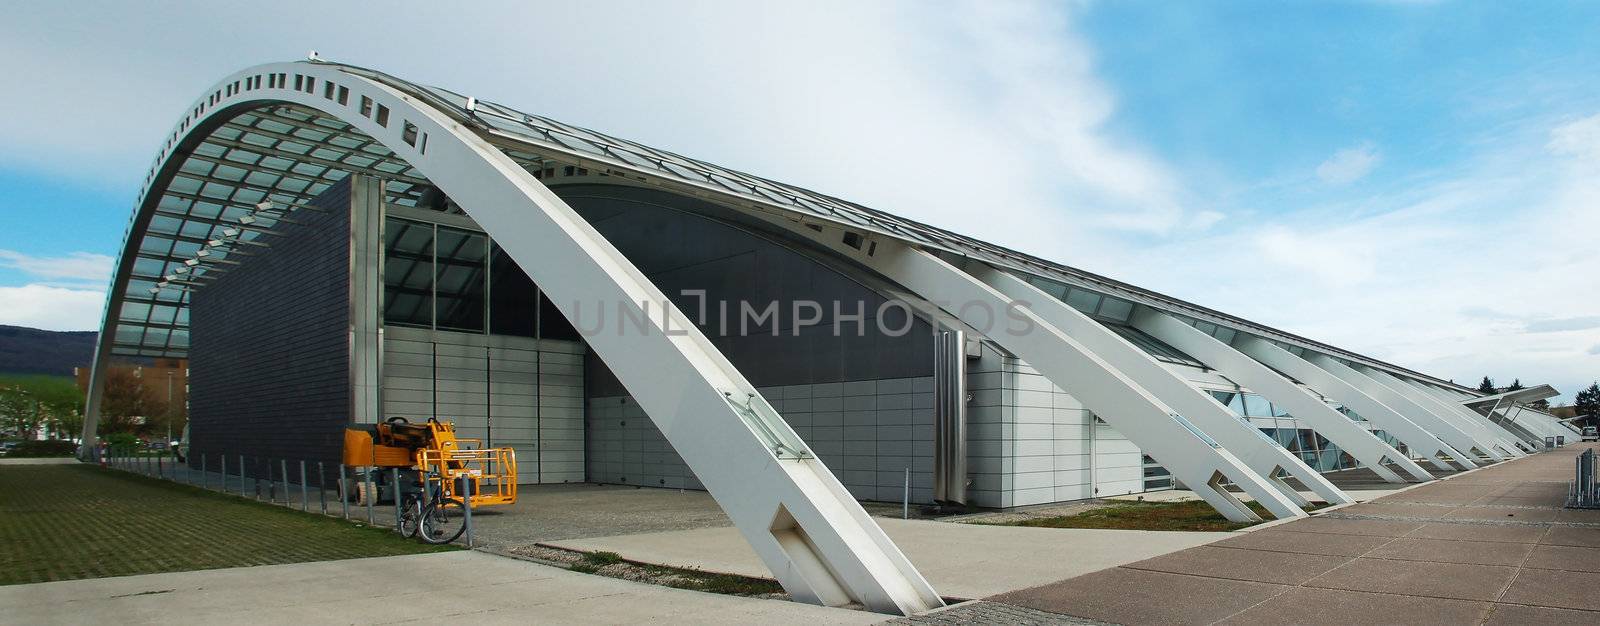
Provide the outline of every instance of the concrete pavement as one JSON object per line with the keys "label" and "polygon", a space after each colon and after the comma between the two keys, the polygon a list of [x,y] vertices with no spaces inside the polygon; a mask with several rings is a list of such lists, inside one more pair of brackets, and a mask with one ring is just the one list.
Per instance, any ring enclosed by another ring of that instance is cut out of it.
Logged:
{"label": "concrete pavement", "polygon": [[254,624],[381,624],[401,622],[488,623],[630,624],[654,621],[707,624],[792,623],[821,624],[871,624],[889,617],[856,610],[826,608],[788,601],[746,598],[681,590],[579,573],[474,551],[157,574],[7,586],[0,587],[0,622],[23,624],[249,623]]}
{"label": "concrete pavement", "polygon": [[[1064,529],[994,526],[877,517],[873,518],[912,561],[941,595],[959,598],[979,598],[1104,569],[1228,538],[1235,533],[1179,532],[1082,529]],[[586,551],[608,550],[634,561],[761,577],[771,576],[735,528],[724,527],[541,542],[541,545]]]}
{"label": "concrete pavement", "polygon": [[998,595],[989,600],[1050,612],[1122,624],[1339,624],[1362,623],[1455,624],[1600,623],[1600,519],[1600,512],[1562,509],[1575,455],[1593,443],[1520,458],[1309,518],[1266,527],[1219,542],[1030,589]]}

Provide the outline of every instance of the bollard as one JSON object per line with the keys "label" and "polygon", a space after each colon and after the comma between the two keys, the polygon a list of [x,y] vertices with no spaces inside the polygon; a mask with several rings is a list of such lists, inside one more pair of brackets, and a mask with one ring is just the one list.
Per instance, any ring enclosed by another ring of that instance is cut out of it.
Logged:
{"label": "bollard", "polygon": [[290,506],[290,489],[289,476],[287,472],[287,463],[286,459],[280,459],[280,476],[282,480],[284,488],[283,492],[284,498],[284,504],[286,507]]}
{"label": "bollard", "polygon": [[367,522],[371,527],[375,525],[374,511],[375,487],[372,475],[376,468],[369,467],[364,475],[364,482],[366,489],[363,500],[366,502]]}
{"label": "bollard", "polygon": [[302,498],[302,512],[309,512],[306,479],[306,461],[300,460],[300,490]]}
{"label": "bollard", "polygon": [[472,485],[470,477],[466,476],[458,477],[459,485],[458,493],[461,497],[464,529],[466,538],[466,546],[470,549],[474,549],[474,539],[472,517]]}
{"label": "bollard", "polygon": [[208,489],[209,487],[207,454],[202,453],[201,464],[201,472],[200,476],[201,486],[202,489]]}
{"label": "bollard", "polygon": [[226,471],[226,453],[219,455],[220,461],[220,475],[221,483],[220,485],[222,493],[226,494],[228,493],[227,482],[228,475]]}
{"label": "bollard", "polygon": [[244,474],[245,457],[241,454],[239,457],[239,479],[240,495],[245,497],[245,472]]}
{"label": "bollard", "polygon": [[391,498],[393,502],[395,515],[395,528],[398,533],[401,529],[401,519],[402,515],[401,508],[401,500],[399,492],[399,480],[397,468],[391,468]]}
{"label": "bollard", "polygon": [[909,468],[906,468],[903,492],[903,498],[902,519],[909,519],[909,495],[910,475]]}

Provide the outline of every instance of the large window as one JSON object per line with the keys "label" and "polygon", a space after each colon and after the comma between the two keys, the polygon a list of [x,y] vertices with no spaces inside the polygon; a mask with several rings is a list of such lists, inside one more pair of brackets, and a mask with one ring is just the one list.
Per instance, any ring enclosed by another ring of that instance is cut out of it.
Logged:
{"label": "large window", "polygon": [[574,340],[582,337],[505,251],[482,233],[417,221],[391,217],[386,220],[384,273],[385,293],[384,318],[387,324],[464,332]]}
{"label": "large window", "polygon": [[538,291],[533,282],[497,243],[493,248],[490,260],[490,333],[529,337],[537,336]]}
{"label": "large window", "polygon": [[387,324],[429,327],[433,326],[434,227],[430,224],[390,218],[385,222],[385,241],[384,282],[385,286],[384,319]]}
{"label": "large window", "polygon": [[485,302],[487,241],[484,235],[439,226],[436,237],[436,297],[437,325],[438,329],[478,332],[485,330]]}

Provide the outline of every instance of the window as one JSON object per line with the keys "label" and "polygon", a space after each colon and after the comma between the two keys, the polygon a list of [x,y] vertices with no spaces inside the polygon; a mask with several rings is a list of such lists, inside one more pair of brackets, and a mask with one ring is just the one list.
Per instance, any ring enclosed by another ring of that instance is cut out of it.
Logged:
{"label": "window", "polygon": [[539,337],[547,339],[570,340],[574,341],[581,339],[580,334],[564,315],[542,291],[540,295],[539,320]]}
{"label": "window", "polygon": [[490,270],[490,333],[497,334],[530,337],[537,336],[539,306],[537,289],[533,282],[500,246],[496,244],[492,248],[489,266]]}
{"label": "window", "polygon": [[1226,406],[1237,416],[1241,417],[1245,416],[1243,401],[1240,393],[1223,391],[1212,390],[1208,392],[1221,404]]}
{"label": "window", "polygon": [[385,248],[384,281],[385,285],[384,318],[386,323],[399,325],[431,327],[433,322],[433,257],[434,229],[432,225],[389,217],[385,223]]}
{"label": "window", "polygon": [[1273,415],[1271,404],[1263,397],[1255,394],[1243,394],[1244,405],[1245,409],[1244,413],[1246,416],[1261,417],[1272,417]]}
{"label": "window", "polygon": [[485,235],[439,226],[436,236],[436,325],[440,330],[485,331],[485,304],[484,297],[487,244]]}

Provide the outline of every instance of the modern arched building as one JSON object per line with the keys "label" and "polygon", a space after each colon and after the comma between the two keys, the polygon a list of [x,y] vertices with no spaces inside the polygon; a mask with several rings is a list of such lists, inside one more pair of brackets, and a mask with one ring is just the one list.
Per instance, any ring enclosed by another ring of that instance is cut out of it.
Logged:
{"label": "modern arched building", "polygon": [[1325,474],[1361,468],[1397,484],[1526,454],[1570,429],[1511,400],[1481,401],[1473,391],[1427,375],[1139,288],[840,200],[366,69],[315,61],[254,66],[221,80],[188,110],[162,146],[130,225],[109,296],[91,384],[84,444],[93,446],[105,366],[114,355],[191,359],[191,450],[335,460],[343,427],[396,415],[454,419],[463,433],[516,449],[525,482],[598,482],[708,489],[782,583],[798,599],[905,613],[938,606],[940,598],[855,501],[899,499],[908,473],[913,501],[1009,507],[1186,486],[1233,520],[1257,518],[1232,494],[1247,493],[1279,518],[1303,515],[1304,490],[1332,503],[1349,501]]}

